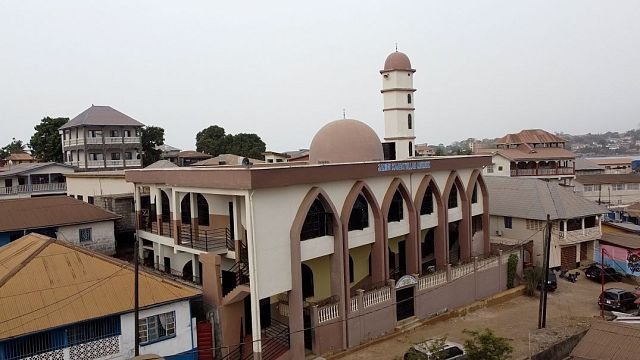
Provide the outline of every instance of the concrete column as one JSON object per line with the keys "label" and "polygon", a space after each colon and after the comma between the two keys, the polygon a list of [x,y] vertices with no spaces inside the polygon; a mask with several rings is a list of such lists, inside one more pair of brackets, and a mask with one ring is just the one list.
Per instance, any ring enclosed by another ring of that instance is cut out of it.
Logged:
{"label": "concrete column", "polygon": [[[257,263],[253,224],[253,206],[251,196],[249,192],[245,196],[245,213],[247,229],[247,245],[248,251],[249,273],[250,283],[251,305],[252,334],[253,344],[254,360],[260,360],[262,354],[261,331],[259,297],[256,281],[257,276],[256,261]],[[300,311],[300,317],[302,320],[302,311]]]}
{"label": "concrete column", "polygon": [[564,231],[563,229],[564,236],[566,239],[568,232],[568,220],[563,220],[564,224]]}
{"label": "concrete column", "polygon": [[157,223],[159,233],[161,232],[162,224],[162,190],[159,188],[154,188],[152,192],[155,199],[156,215],[156,219],[152,219]]}
{"label": "concrete column", "polygon": [[199,260],[198,255],[194,254],[192,254],[192,273],[194,277],[194,280],[199,279],[201,279],[201,275],[199,272]]}
{"label": "concrete column", "polygon": [[198,215],[197,198],[197,194],[192,192],[191,192],[187,195],[189,196],[190,204],[190,216],[192,232],[194,234],[198,234]]}
{"label": "concrete column", "polygon": [[173,239],[176,244],[180,244],[180,235],[179,235],[181,219],[180,208],[180,200],[179,193],[171,188],[170,204],[171,216],[171,224]]}
{"label": "concrete column", "polygon": [[585,220],[584,216],[582,219],[581,217],[581,222],[582,234],[585,235],[586,235]]}

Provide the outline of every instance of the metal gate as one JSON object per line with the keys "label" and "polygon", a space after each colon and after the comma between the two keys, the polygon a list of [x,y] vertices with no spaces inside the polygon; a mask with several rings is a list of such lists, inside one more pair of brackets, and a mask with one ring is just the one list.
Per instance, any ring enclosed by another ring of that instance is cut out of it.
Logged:
{"label": "metal gate", "polygon": [[410,317],[414,316],[414,287],[410,286],[396,291],[396,309],[397,321],[400,321]]}

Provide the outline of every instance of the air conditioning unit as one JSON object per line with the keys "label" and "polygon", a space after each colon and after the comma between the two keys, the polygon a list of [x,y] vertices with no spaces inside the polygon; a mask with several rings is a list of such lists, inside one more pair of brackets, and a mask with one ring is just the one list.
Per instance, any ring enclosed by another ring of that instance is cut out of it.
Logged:
{"label": "air conditioning unit", "polygon": [[500,230],[496,230],[496,235],[498,236],[502,236],[503,234],[504,233]]}

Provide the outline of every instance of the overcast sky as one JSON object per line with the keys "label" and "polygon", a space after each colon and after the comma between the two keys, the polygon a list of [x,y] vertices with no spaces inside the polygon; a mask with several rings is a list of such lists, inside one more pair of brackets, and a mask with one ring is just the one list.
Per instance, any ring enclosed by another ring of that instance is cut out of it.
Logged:
{"label": "overcast sky", "polygon": [[639,127],[640,119],[640,0],[424,1],[210,1],[61,1],[0,0],[0,147],[15,137],[28,141],[42,116],[74,117],[92,104],[111,106],[148,125],[164,127],[167,143],[184,149],[195,148],[195,133],[211,124],[221,125],[228,133],[256,132],[271,150],[282,151],[308,147],[315,132],[327,122],[341,118],[344,107],[348,116],[370,124],[382,138],[383,132],[380,69],[397,41],[399,50],[408,54],[415,69],[416,142],[445,143],[470,137],[496,137],[528,127],[573,133],[616,131]]}

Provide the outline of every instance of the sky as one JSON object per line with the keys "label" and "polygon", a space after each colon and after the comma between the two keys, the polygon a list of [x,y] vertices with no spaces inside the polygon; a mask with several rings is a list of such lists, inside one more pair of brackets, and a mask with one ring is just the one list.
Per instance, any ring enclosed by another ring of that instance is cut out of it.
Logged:
{"label": "sky", "polygon": [[165,128],[165,142],[183,149],[195,148],[195,133],[211,125],[223,126],[228,133],[251,132],[260,135],[269,150],[284,151],[308,147],[315,133],[326,123],[346,116],[366,122],[383,138],[383,120],[380,70],[387,55],[397,47],[410,57],[414,69],[416,143],[439,144],[470,138],[492,138],[530,127],[574,134],[629,130],[640,126],[640,0],[567,0],[351,1],[172,1],[0,0],[0,147],[15,138],[29,141],[34,127],[44,116],[72,118],[93,104],[110,106],[146,124]]}

